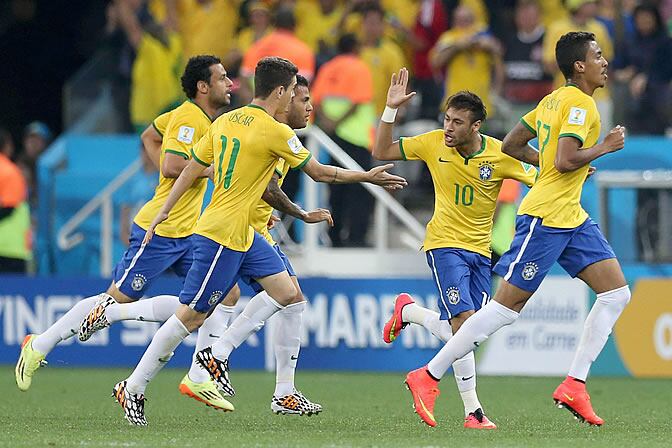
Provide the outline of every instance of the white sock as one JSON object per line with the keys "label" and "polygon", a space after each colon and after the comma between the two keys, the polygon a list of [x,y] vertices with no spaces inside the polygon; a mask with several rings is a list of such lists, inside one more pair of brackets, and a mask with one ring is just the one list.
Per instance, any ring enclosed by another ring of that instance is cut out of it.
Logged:
{"label": "white sock", "polygon": [[203,383],[210,380],[210,375],[195,361],[195,354],[199,351],[207,347],[212,345],[219,340],[221,336],[226,330],[236,306],[217,305],[212,313],[204,322],[198,331],[197,341],[191,366],[188,374],[190,379],[196,383]]}
{"label": "white sock", "polygon": [[440,314],[434,311],[420,306],[415,303],[411,303],[402,308],[402,321],[405,322],[417,324],[422,326],[428,330],[436,337],[446,343],[452,335],[452,330],[448,321],[444,320],[445,321],[440,320]]}
{"label": "white sock", "polygon": [[187,329],[177,317],[173,315],[159,328],[135,369],[127,380],[127,388],[130,393],[137,394],[144,394],[146,386],[172,357],[173,352],[190,333]]}
{"label": "white sock", "polygon": [[598,294],[597,299],[590,312],[584,324],[584,328],[575,357],[568,373],[571,377],[585,381],[591,366],[602,350],[617,320],[630,299],[631,294],[627,285],[618,289]]}
{"label": "white sock", "polygon": [[77,303],[65,314],[55,322],[45,331],[34,339],[32,343],[33,349],[46,355],[59,343],[77,334],[81,323],[87,315],[94,307],[100,298],[99,294],[81,300]]}
{"label": "white sock", "polygon": [[133,320],[155,322],[164,322],[177,311],[180,305],[179,297],[171,295],[160,295],[151,298],[143,299],[130,303],[118,303],[112,304],[105,310],[105,314],[108,320],[112,323],[127,320]]}
{"label": "white sock", "polygon": [[513,323],[520,314],[492,300],[476,313],[468,318],[457,333],[452,337],[428,364],[429,373],[436,378],[440,379],[454,362],[472,351],[485,341],[492,334],[502,327]]}
{"label": "white sock", "polygon": [[463,401],[465,413],[465,417],[470,413],[482,408],[476,392],[476,374],[474,353],[471,351],[461,358],[455,361],[452,365],[457,386]]}
{"label": "white sock", "polygon": [[[463,357],[459,359],[452,364],[457,385],[459,391],[463,401],[466,417],[470,413],[482,407],[478,399],[476,392],[476,374],[474,352],[469,352]],[[452,329],[448,320],[440,320],[440,314],[434,311],[421,307],[414,303],[405,306],[402,310],[402,321],[421,325],[445,343],[453,336]]]}
{"label": "white sock", "polygon": [[234,320],[218,342],[215,343],[212,347],[213,356],[221,360],[228,359],[230,353],[249,337],[253,333],[263,326],[264,322],[283,307],[264,291],[262,291],[250,300],[240,315]]}
{"label": "white sock", "polygon": [[302,322],[302,315],[306,308],[307,302],[303,301],[298,303],[292,304],[287,306],[278,313],[277,321],[275,322],[274,345],[274,350],[276,362],[276,384],[274,396],[281,397],[294,393],[294,382],[295,372],[301,344]]}

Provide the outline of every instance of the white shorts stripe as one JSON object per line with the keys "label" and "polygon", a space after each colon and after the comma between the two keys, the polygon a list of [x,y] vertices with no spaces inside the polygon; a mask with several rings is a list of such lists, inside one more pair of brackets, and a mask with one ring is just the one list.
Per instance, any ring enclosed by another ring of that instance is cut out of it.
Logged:
{"label": "white shorts stripe", "polygon": [[514,261],[510,265],[508,271],[504,278],[504,280],[508,281],[513,273],[515,266],[521,259],[532,235],[534,229],[539,218],[535,216],[530,225],[529,231],[524,240],[519,252],[516,257]]}
{"label": "white shorts stripe", "polygon": [[218,250],[213,260],[205,277],[199,290],[189,305],[192,309],[196,304],[200,298],[210,278],[223,249],[223,245],[220,245]]}
{"label": "white shorts stripe", "polygon": [[144,251],[146,245],[147,244],[143,242],[140,247],[138,251],[134,256],[131,261],[131,262],[128,267],[124,272],[120,280],[115,283],[115,286],[119,289],[127,277],[130,271],[135,265],[137,261],[141,255]]}
{"label": "white shorts stripe", "polygon": [[431,258],[432,262],[432,268],[435,280],[438,288],[441,301],[448,315],[448,318],[451,320],[452,316],[446,303],[444,299],[443,292],[443,290],[440,284],[438,273],[438,272],[435,266],[435,262],[433,254],[431,250],[428,252]]}

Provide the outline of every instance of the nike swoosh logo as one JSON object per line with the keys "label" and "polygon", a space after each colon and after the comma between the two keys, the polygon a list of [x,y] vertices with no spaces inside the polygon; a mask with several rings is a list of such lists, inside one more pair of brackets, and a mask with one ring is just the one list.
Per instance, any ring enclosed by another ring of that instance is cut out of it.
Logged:
{"label": "nike swoosh logo", "polygon": [[298,356],[295,356],[293,355],[289,357],[291,358],[289,359],[294,360],[298,360]]}
{"label": "nike swoosh logo", "polygon": [[215,335],[211,333],[210,332],[209,337],[214,338],[220,338],[220,336],[219,335]]}
{"label": "nike swoosh logo", "polygon": [[449,163],[452,161],[448,160],[444,160],[444,159],[440,157],[438,160],[440,162],[445,163]]}
{"label": "nike swoosh logo", "polygon": [[563,393],[564,396],[568,401],[572,402],[575,400],[573,399],[575,398],[571,397],[565,393]]}
{"label": "nike swoosh logo", "polygon": [[476,347],[478,347],[481,345],[477,342],[475,341],[473,342]]}
{"label": "nike swoosh logo", "polygon": [[473,375],[472,375],[468,377],[462,377],[461,380],[463,381],[467,381],[475,376]]}

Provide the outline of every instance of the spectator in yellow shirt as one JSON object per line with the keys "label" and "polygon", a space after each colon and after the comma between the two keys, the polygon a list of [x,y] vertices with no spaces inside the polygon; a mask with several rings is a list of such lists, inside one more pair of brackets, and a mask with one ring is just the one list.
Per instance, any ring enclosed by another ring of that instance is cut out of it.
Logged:
{"label": "spectator in yellow shirt", "polygon": [[252,45],[267,35],[272,31],[270,9],[266,4],[260,1],[253,1],[248,5],[249,25],[241,30],[236,37],[234,47],[228,54],[224,61],[224,66],[230,71],[234,71],[240,66],[243,56]]}
{"label": "spectator in yellow shirt", "polygon": [[501,54],[501,47],[495,38],[476,22],[474,14],[470,7],[462,5],[455,9],[453,16],[453,29],[444,32],[430,53],[430,63],[435,70],[445,70],[445,85],[444,100],[453,93],[462,90],[469,90],[481,98],[489,113],[492,113],[491,98],[490,91],[501,93],[504,79],[504,72]]}
{"label": "spectator in yellow shirt", "polygon": [[404,55],[398,45],[384,35],[385,31],[384,11],[377,4],[370,4],[362,12],[363,35],[364,35],[360,56],[370,68],[373,80],[373,100],[377,115],[381,114],[385,108],[390,74],[395,72],[405,65]]}
{"label": "spectator in yellow shirt", "polygon": [[[566,0],[566,6],[569,12],[569,16],[553,22],[548,28],[544,38],[542,58],[547,72],[555,74],[554,89],[564,84],[564,79],[557,66],[555,55],[555,46],[561,36],[572,31],[584,31],[593,33],[600,45],[604,57],[610,62],[613,58],[613,45],[607,30],[605,26],[595,19],[598,12],[598,2],[593,0]],[[602,132],[607,132],[613,127],[612,122],[613,105],[608,87],[597,89],[593,96],[600,114],[602,124],[601,126]]]}
{"label": "spectator in yellow shirt", "polygon": [[323,55],[331,57],[335,55],[335,49],[340,32],[339,25],[343,12],[343,5],[337,0],[301,0],[297,2],[295,10],[297,21],[296,35],[303,41],[308,44],[316,55]]}

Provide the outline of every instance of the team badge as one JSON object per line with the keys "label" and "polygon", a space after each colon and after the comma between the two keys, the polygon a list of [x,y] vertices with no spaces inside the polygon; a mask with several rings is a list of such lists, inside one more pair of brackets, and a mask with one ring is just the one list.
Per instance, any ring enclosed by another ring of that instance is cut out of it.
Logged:
{"label": "team badge", "polygon": [[481,180],[486,181],[491,179],[493,174],[494,168],[493,164],[492,163],[488,161],[484,161],[479,164],[479,176]]}
{"label": "team badge", "polygon": [[136,274],[133,279],[132,283],[131,284],[131,288],[135,291],[141,291],[144,287],[146,283],[146,279],[143,275],[139,274]]}
{"label": "team badge", "polygon": [[529,262],[524,265],[522,272],[522,276],[524,280],[529,281],[533,279],[536,275],[538,271],[538,267],[537,263]]}
{"label": "team badge", "polygon": [[219,302],[222,297],[223,293],[222,291],[216,290],[218,291],[213,291],[208,301],[208,305],[212,306]]}
{"label": "team badge", "polygon": [[456,287],[451,287],[446,290],[446,295],[450,304],[456,305],[460,300],[460,293],[458,288]]}

